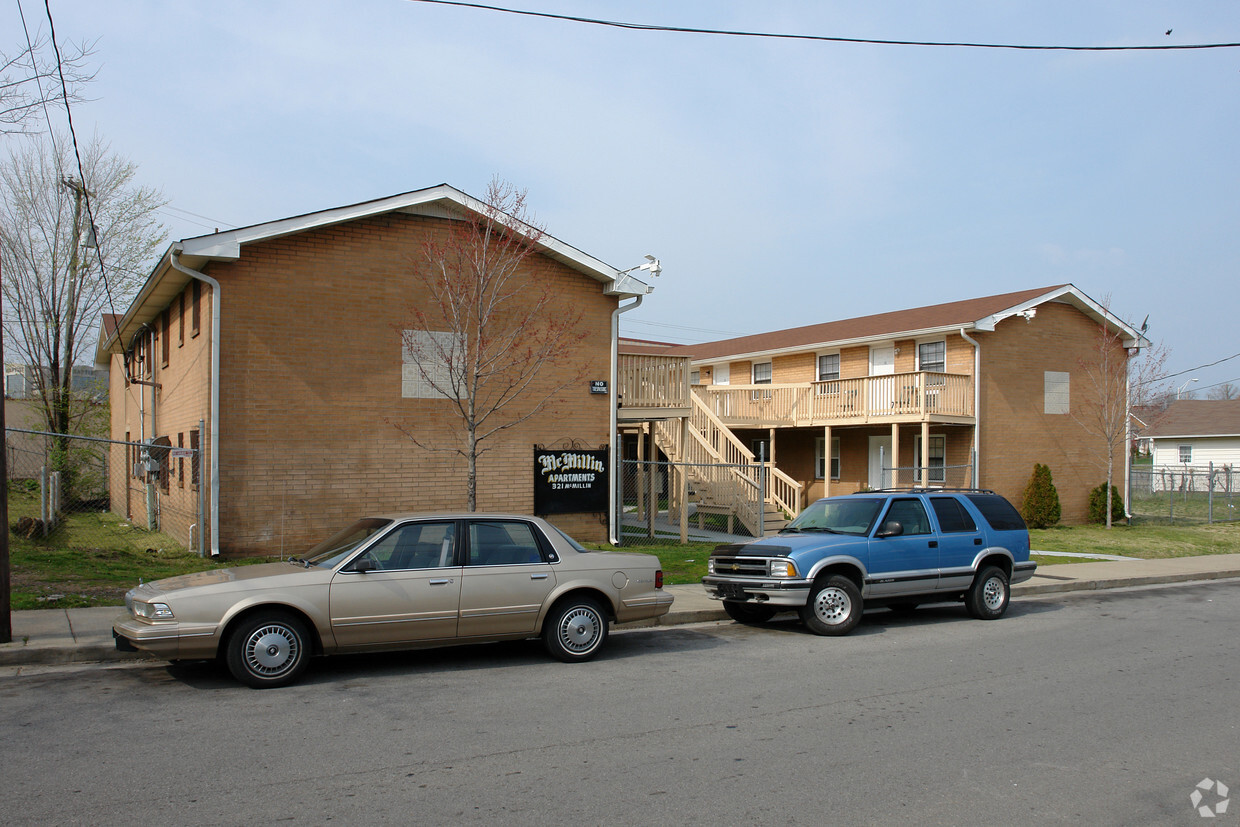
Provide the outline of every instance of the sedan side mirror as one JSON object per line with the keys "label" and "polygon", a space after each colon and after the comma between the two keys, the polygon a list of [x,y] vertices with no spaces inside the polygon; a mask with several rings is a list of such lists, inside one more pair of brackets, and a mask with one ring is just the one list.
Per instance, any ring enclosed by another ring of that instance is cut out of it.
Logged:
{"label": "sedan side mirror", "polygon": [[885,522],[875,536],[881,538],[902,535],[904,531],[903,526],[899,521],[894,520],[890,520]]}
{"label": "sedan side mirror", "polygon": [[364,573],[375,570],[378,568],[374,560],[368,556],[363,556],[357,560],[350,566],[350,570],[357,573]]}

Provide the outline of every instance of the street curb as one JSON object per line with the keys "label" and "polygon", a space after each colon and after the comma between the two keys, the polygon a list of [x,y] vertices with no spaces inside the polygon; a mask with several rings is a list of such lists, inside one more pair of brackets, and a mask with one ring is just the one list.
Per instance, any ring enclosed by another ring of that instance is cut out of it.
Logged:
{"label": "street curb", "polygon": [[1224,571],[1210,572],[1200,572],[1158,575],[1134,576],[1122,578],[1105,578],[1050,584],[1021,585],[1012,587],[1013,596],[1026,595],[1031,596],[1079,591],[1100,590],[1152,585],[1160,585],[1240,578],[1240,571]]}
{"label": "street curb", "polygon": [[138,652],[123,652],[108,644],[82,644],[71,646],[21,646],[17,644],[3,644],[2,646],[16,646],[16,648],[0,648],[0,666],[61,665],[80,663],[111,662],[138,660],[157,660],[144,653]]}

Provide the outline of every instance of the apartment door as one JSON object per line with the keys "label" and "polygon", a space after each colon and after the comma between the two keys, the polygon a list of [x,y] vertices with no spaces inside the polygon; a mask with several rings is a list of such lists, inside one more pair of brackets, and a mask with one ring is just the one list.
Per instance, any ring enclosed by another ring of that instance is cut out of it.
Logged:
{"label": "apartment door", "polygon": [[888,476],[883,471],[884,466],[893,468],[894,464],[892,457],[892,440],[890,436],[873,436],[869,436],[869,465],[868,486],[873,489],[880,489],[888,487]]}
{"label": "apartment door", "polygon": [[880,377],[889,377],[894,374],[895,362],[895,346],[875,346],[870,349],[869,371],[870,381],[870,413],[889,413],[892,407],[893,395],[893,380]]}

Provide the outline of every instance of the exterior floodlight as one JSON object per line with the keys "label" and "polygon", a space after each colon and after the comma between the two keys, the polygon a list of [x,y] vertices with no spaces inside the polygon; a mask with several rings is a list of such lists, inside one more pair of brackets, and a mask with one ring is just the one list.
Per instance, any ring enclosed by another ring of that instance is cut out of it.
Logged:
{"label": "exterior floodlight", "polygon": [[648,254],[644,256],[647,260],[646,264],[640,265],[637,269],[651,272],[652,276],[657,277],[661,274],[661,265],[659,260],[653,256]]}

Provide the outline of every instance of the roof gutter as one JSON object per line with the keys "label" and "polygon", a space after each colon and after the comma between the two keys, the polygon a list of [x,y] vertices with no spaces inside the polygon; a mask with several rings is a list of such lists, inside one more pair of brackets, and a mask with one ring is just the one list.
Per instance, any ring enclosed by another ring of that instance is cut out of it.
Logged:
{"label": "roof gutter", "polygon": [[205,274],[182,265],[178,258],[178,253],[184,250],[180,243],[175,243],[170,250],[169,261],[174,269],[191,278],[208,284],[212,291],[210,422],[210,517],[211,557],[220,555],[219,538],[220,482],[219,459],[220,334],[221,322],[219,282]]}
{"label": "roof gutter", "polygon": [[617,496],[619,477],[621,470],[620,458],[621,454],[618,440],[618,340],[620,315],[640,306],[644,297],[639,294],[634,297],[635,301],[627,305],[619,306],[611,314],[610,366],[611,380],[609,390],[609,440],[611,469],[608,475],[609,515],[609,542],[614,546],[619,544],[619,510],[617,506]]}
{"label": "roof gutter", "polygon": [[959,331],[962,338],[973,346],[974,350],[973,382],[974,390],[974,412],[973,455],[974,468],[972,488],[980,488],[980,427],[981,423],[980,408],[980,378],[981,374],[980,355],[980,342],[970,337],[965,328],[961,327]]}

